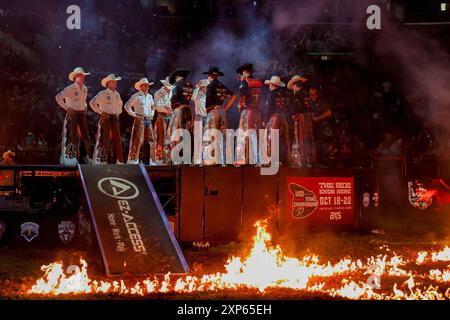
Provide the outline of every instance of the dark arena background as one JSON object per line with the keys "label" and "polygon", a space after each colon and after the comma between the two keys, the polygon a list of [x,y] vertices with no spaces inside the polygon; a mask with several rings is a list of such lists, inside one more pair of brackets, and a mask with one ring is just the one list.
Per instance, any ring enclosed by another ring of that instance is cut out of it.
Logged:
{"label": "dark arena background", "polygon": [[[258,314],[264,317],[276,313],[267,300],[449,300],[450,292],[450,1],[360,0],[296,0],[232,0],[14,1],[0,0],[0,156],[0,300],[133,300],[138,299],[233,300],[235,315]],[[183,308],[169,311],[174,315],[206,316],[207,309],[192,309],[187,301]],[[225,129],[254,129],[255,135],[225,137]],[[224,141],[215,136],[207,140],[208,128],[224,134]],[[182,162],[174,158],[182,141]],[[193,135],[177,137],[177,128]],[[276,166],[276,171],[264,175],[263,170]],[[240,300],[258,300],[248,307]],[[214,150],[208,160],[206,150]]]}

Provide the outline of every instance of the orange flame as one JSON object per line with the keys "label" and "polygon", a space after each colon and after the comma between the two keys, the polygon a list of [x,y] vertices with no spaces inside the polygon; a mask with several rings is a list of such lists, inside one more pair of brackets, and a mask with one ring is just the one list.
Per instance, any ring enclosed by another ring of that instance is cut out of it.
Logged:
{"label": "orange flame", "polygon": [[[444,293],[437,287],[419,288],[415,279],[426,279],[446,284],[450,283],[450,270],[435,269],[426,274],[419,275],[412,271],[403,268],[410,263],[422,264],[429,255],[433,261],[450,261],[450,248],[429,254],[420,251],[415,261],[408,261],[395,254],[390,258],[385,255],[370,258],[364,263],[358,259],[344,258],[335,263],[320,263],[317,255],[307,255],[300,259],[285,256],[281,248],[271,244],[272,239],[267,230],[267,220],[255,223],[257,230],[250,253],[245,257],[231,257],[225,266],[225,273],[206,274],[200,277],[190,275],[174,278],[168,273],[162,279],[155,276],[136,282],[132,285],[127,285],[124,280],[116,281],[93,280],[88,275],[86,260],[80,259],[81,267],[69,276],[64,272],[62,262],[57,262],[41,267],[44,274],[26,293],[31,294],[57,295],[66,294],[88,294],[111,293],[121,295],[134,295],[143,296],[155,293],[187,293],[242,289],[246,288],[255,289],[261,294],[265,294],[268,288],[285,288],[320,293],[334,297],[354,299],[450,299],[450,289]],[[368,278],[368,276],[381,278],[385,276],[408,277],[408,280],[400,285],[403,290],[395,283],[390,293],[384,293],[366,282],[350,280],[354,276]],[[336,288],[335,281],[336,276],[345,277]]]}

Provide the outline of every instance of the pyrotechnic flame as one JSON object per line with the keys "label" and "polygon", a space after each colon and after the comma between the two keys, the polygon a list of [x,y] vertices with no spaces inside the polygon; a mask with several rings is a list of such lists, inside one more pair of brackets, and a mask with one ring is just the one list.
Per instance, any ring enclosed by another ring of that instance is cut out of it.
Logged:
{"label": "pyrotechnic flame", "polygon": [[[411,271],[403,269],[410,262],[395,254],[389,260],[386,254],[368,258],[365,264],[359,259],[344,258],[336,263],[320,263],[317,255],[307,255],[300,259],[285,256],[280,246],[272,244],[271,234],[267,232],[267,220],[256,222],[256,233],[250,253],[245,257],[233,257],[227,261],[224,273],[206,274],[200,277],[190,275],[173,278],[169,272],[163,279],[154,276],[127,286],[124,280],[114,281],[93,280],[88,276],[86,260],[80,258],[81,268],[75,270],[74,274],[68,275],[64,272],[62,261],[41,267],[44,274],[26,293],[31,294],[57,295],[66,294],[97,294],[106,293],[110,294],[143,296],[158,293],[184,293],[247,289],[255,289],[263,295],[270,288],[285,288],[325,294],[334,297],[354,299],[441,299],[450,298],[450,291],[443,293],[438,288],[431,286],[426,289],[419,289],[414,277],[426,278],[441,283],[449,284],[450,280],[450,271],[435,269],[424,275],[416,275]],[[401,284],[402,289],[395,283],[390,294],[386,294],[364,282],[350,280],[354,276],[362,275],[367,279],[367,274],[378,277],[387,276],[408,277],[407,281]],[[431,256],[432,261],[449,261],[450,248],[446,248],[439,252],[425,253],[419,251],[417,260],[411,263],[422,264],[427,256]],[[340,286],[335,287],[336,279],[341,277]]]}

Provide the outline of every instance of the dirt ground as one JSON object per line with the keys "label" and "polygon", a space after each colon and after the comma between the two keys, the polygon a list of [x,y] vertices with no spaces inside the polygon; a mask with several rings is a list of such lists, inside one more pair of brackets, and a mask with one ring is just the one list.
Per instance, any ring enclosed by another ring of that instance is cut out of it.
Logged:
{"label": "dirt ground", "polygon": [[[381,254],[398,255],[409,261],[415,261],[418,252],[422,250],[430,251],[439,250],[450,244],[450,239],[446,236],[437,236],[431,233],[418,234],[383,230],[384,234],[374,234],[362,235],[355,232],[345,232],[335,233],[327,232],[300,234],[295,238],[279,235],[273,239],[273,243],[279,244],[286,256],[300,258],[306,255],[317,254],[322,262],[336,262],[345,257],[364,260],[369,257]],[[75,263],[82,255],[89,263],[89,277],[97,279],[106,279],[99,268],[95,266],[87,253],[73,250],[58,251],[40,250],[29,250],[23,251],[2,247],[0,251],[0,299],[47,299],[49,296],[29,295],[26,292],[43,273],[40,269],[41,266],[61,259],[66,263]],[[255,289],[226,290],[214,292],[200,292],[184,294],[171,292],[146,295],[144,298],[187,299],[332,299],[330,295],[299,290],[279,288],[269,288],[262,293]],[[187,261],[191,269],[191,274],[198,276],[220,272],[225,272],[224,266],[230,256],[238,256],[245,257],[248,253],[252,242],[214,245],[206,249],[189,248],[185,246],[183,250]],[[422,275],[432,269],[440,268],[442,270],[449,268],[449,260],[419,265],[410,263],[402,267]],[[113,294],[100,294],[98,295],[62,295],[50,298],[63,299],[140,299],[143,297],[127,296],[121,296]],[[338,287],[345,283],[344,278],[363,281],[368,276],[361,272],[336,276],[326,280],[328,285]],[[408,276],[383,276],[381,292],[391,292],[394,283],[404,283],[408,280]],[[440,291],[443,295],[450,287],[450,282],[438,282],[428,278],[421,280],[421,287],[438,286]],[[124,279],[131,282],[137,279],[129,277]]]}

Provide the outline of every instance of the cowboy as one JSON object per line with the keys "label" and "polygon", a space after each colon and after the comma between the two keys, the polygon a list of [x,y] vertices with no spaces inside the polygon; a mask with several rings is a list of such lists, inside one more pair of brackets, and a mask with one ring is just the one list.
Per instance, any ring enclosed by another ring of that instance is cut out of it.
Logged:
{"label": "cowboy", "polygon": [[189,103],[190,103],[193,92],[193,85],[185,79],[189,75],[190,71],[185,69],[175,69],[169,77],[169,82],[173,87],[170,100],[173,111],[169,124],[168,133],[171,143],[171,152],[180,140],[176,129],[184,129],[191,130],[192,120],[192,114]]}
{"label": "cowboy", "polygon": [[308,100],[309,100],[307,88],[308,79],[299,75],[294,75],[288,83],[287,88],[293,92],[291,99],[290,106],[293,122],[294,131],[293,135],[292,156],[292,161],[294,166],[303,167],[308,166],[310,167],[315,162],[316,156],[314,147],[314,139],[313,135],[311,113],[308,107]]}
{"label": "cowboy", "polygon": [[[266,80],[264,83],[269,86],[269,91],[266,100],[266,109],[268,113],[263,122],[267,123],[264,137],[268,143],[263,145],[264,164],[268,164],[270,162],[271,154],[271,141],[273,138],[273,130],[275,129],[280,130],[280,136],[281,138],[279,146],[280,156],[279,158],[282,163],[290,163],[289,133],[287,120],[288,114],[288,109],[287,96],[284,90],[280,89],[286,86],[279,76],[272,76],[270,80]],[[276,140],[275,143],[279,143]]]}
{"label": "cowboy", "polygon": [[122,111],[123,103],[119,94],[116,89],[117,83],[122,77],[118,77],[113,74],[110,74],[101,80],[101,85],[106,88],[98,93],[89,103],[92,109],[100,115],[100,119],[98,125],[97,140],[95,146],[93,160],[95,164],[106,164],[108,161],[108,157],[110,154],[110,134],[112,138],[113,149],[115,152],[118,164],[124,164],[120,131],[120,127],[119,116]]}
{"label": "cowboy", "polygon": [[262,115],[260,109],[261,94],[262,88],[262,82],[252,78],[253,71],[253,64],[247,63],[237,68],[236,72],[239,74],[240,85],[239,86],[239,97],[238,108],[241,113],[239,124],[239,129],[242,130],[238,135],[236,149],[236,159],[235,164],[240,165],[245,164],[253,161],[254,164],[258,162],[258,148],[256,131],[261,127]]}
{"label": "cowboy", "polygon": [[155,113],[155,108],[152,96],[149,92],[149,87],[155,83],[149,81],[147,78],[142,78],[134,84],[134,88],[139,91],[132,95],[125,105],[124,108],[128,114],[134,118],[134,122],[131,135],[128,159],[127,164],[139,164],[139,157],[140,149],[144,141],[148,142],[150,147],[150,165],[155,165],[155,149],[156,139],[152,125],[152,121]]}
{"label": "cowboy", "polygon": [[169,82],[169,77],[163,80],[160,80],[163,85],[160,89],[155,92],[154,97],[155,108],[157,115],[155,125],[155,132],[156,136],[157,144],[155,152],[155,160],[158,165],[168,164],[166,149],[169,144],[168,142],[167,129],[172,111],[170,99],[171,94],[172,86]]}
{"label": "cowboy", "polygon": [[[224,151],[223,144],[223,140],[212,134],[212,129],[219,130],[222,132],[222,138],[227,128],[226,112],[232,105],[236,99],[236,97],[231,90],[226,87],[223,83],[218,80],[218,77],[225,75],[215,66],[211,66],[208,71],[203,73],[208,75],[209,84],[206,93],[206,107],[208,115],[206,122],[206,129],[209,129],[208,134],[208,138],[211,142],[210,147],[210,153],[208,149],[208,159],[204,162],[209,165],[218,164],[225,164],[223,152]],[[223,107],[223,103],[226,97],[228,100],[227,106]],[[214,137],[213,141],[210,140]]]}
{"label": "cowboy", "polygon": [[208,79],[202,79],[197,83],[192,96],[192,100],[194,101],[195,110],[194,123],[194,151],[193,160],[194,164],[199,165],[203,165],[203,129],[206,119],[207,114],[205,104],[206,106],[206,90],[209,83]]}
{"label": "cowboy", "polygon": [[86,118],[87,106],[86,102],[88,88],[84,85],[85,77],[91,73],[86,73],[81,67],[77,67],[70,73],[68,77],[73,83],[62,90],[55,98],[59,106],[65,110],[66,114],[63,126],[62,135],[62,140],[60,162],[63,165],[76,165],[78,162],[78,132],[80,133],[80,137],[83,142],[86,152],[85,163],[91,163],[91,143],[89,135],[87,117]]}

